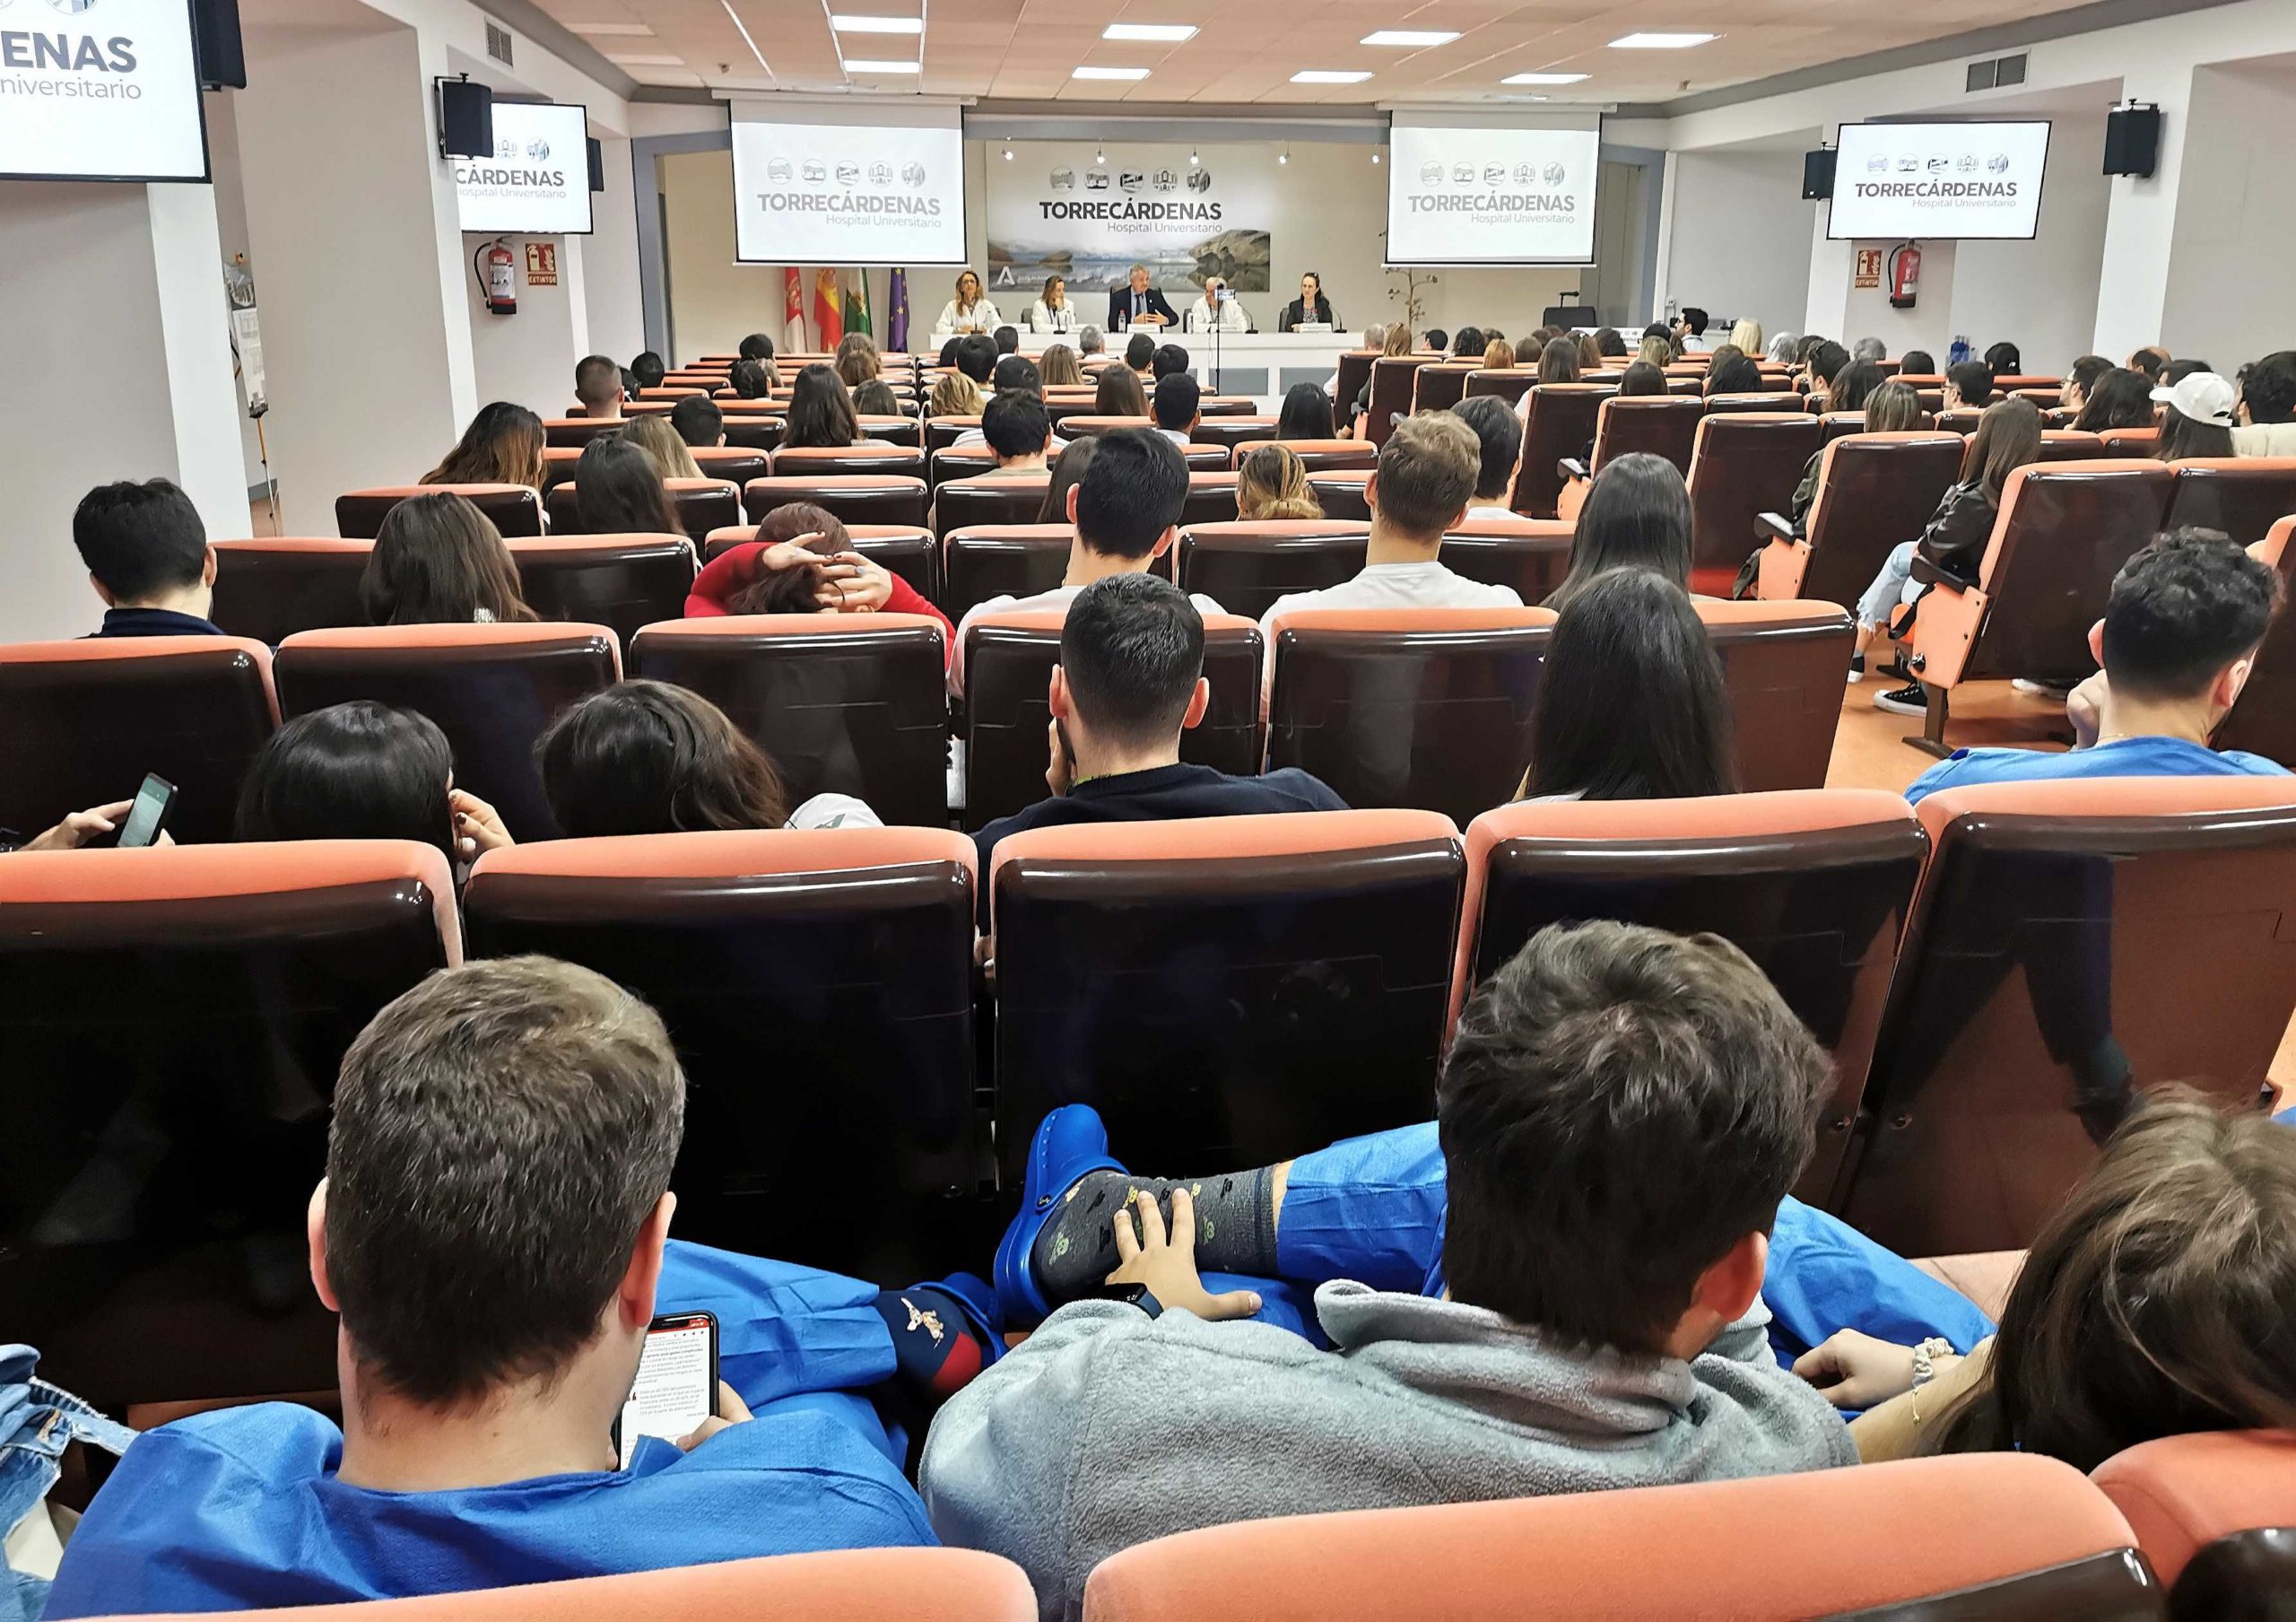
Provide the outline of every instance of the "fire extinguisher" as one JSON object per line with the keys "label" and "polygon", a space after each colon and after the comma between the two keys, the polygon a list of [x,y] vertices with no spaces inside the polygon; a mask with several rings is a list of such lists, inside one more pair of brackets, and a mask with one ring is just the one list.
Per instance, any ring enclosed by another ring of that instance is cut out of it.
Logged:
{"label": "fire extinguisher", "polygon": [[474,266],[480,280],[483,297],[489,311],[498,315],[514,315],[517,311],[516,259],[504,239],[499,238],[474,256]]}
{"label": "fire extinguisher", "polygon": [[1916,306],[1922,256],[1918,246],[1909,241],[1899,245],[1891,257],[1890,302],[1894,309],[1909,309]]}

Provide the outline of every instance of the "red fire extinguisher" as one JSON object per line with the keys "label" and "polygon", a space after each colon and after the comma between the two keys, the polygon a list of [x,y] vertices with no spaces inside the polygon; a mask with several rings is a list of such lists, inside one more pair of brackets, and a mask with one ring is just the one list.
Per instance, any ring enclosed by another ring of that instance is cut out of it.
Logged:
{"label": "red fire extinguisher", "polygon": [[1922,256],[1918,247],[1910,241],[1899,245],[1891,257],[1890,302],[1893,308],[1909,309],[1916,306]]}
{"label": "red fire extinguisher", "polygon": [[481,282],[483,295],[489,311],[498,315],[514,315],[517,311],[516,260],[505,240],[498,238],[491,245],[481,250],[473,262]]}

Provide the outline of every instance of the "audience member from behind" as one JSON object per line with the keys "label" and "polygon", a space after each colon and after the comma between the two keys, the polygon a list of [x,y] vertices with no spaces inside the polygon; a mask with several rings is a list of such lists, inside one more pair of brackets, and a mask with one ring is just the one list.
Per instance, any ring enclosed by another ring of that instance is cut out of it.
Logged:
{"label": "audience member from behind", "polygon": [[983,388],[988,384],[999,355],[995,341],[986,334],[974,334],[961,340],[956,352],[956,366]]}
{"label": "audience member from behind", "polygon": [[738,359],[768,363],[774,359],[777,352],[775,342],[768,334],[753,333],[744,338],[737,348]]}
{"label": "audience member from behind", "polygon": [[1477,396],[1462,401],[1450,411],[1475,434],[1479,444],[1478,474],[1469,505],[1469,517],[1475,509],[1508,510],[1523,441],[1523,422],[1505,401],[1495,396]]}
{"label": "audience member from behind", "polygon": [[900,614],[924,615],[943,624],[944,661],[952,632],[945,616],[899,576],[856,550],[844,523],[816,504],[801,502],[778,506],[768,512],[749,540],[726,547],[701,571],[684,602],[685,618],[796,613]]}
{"label": "audience member from behind", "polygon": [[1163,378],[1187,371],[1190,362],[1189,353],[1185,347],[1173,343],[1166,343],[1156,347],[1152,358],[1151,371],[1153,380],[1161,381]]}
{"label": "audience member from behind", "polygon": [[1569,572],[1544,606],[1561,613],[1599,577],[1619,569],[1648,570],[1686,592],[1692,563],[1692,513],[1683,476],[1668,459],[1650,453],[1631,453],[1614,458],[1595,476],[1576,522]]}
{"label": "audience member from behind", "polygon": [[[1670,392],[1666,376],[1660,366],[1643,360],[1637,360],[1623,369],[1617,391],[1619,396],[1628,397],[1666,395]],[[1527,411],[1528,390],[1520,410]]]}
{"label": "audience member from behind", "polygon": [[768,399],[779,383],[778,369],[770,362],[737,361],[730,370],[728,379],[737,398],[744,400]]}
{"label": "audience member from behind", "polygon": [[1094,414],[1102,416],[1128,417],[1145,417],[1149,415],[1147,397],[1138,373],[1127,366],[1111,366],[1101,370],[1096,385]]}
{"label": "audience member from behind", "polygon": [[1180,447],[1189,443],[1200,419],[1201,389],[1195,378],[1185,371],[1173,371],[1158,379],[1149,406],[1157,431]]}
{"label": "audience member from behind", "polygon": [[1557,338],[1546,343],[1541,352],[1538,366],[1537,383],[1577,383],[1581,378],[1579,358],[1576,344],[1569,340]]}
{"label": "audience member from behind", "polygon": [[1503,338],[1494,338],[1487,343],[1482,359],[1482,366],[1487,370],[1509,370],[1514,366],[1515,347]]}
{"label": "audience member from behind", "polygon": [[726,436],[723,410],[707,395],[693,395],[678,401],[667,415],[671,427],[689,448],[718,448],[726,445]]}
{"label": "audience member from behind", "polygon": [[2067,371],[2060,389],[2059,407],[2074,413],[2076,418],[2085,406],[2098,380],[2113,369],[2110,362],[2100,356],[2092,354],[2079,357]]}
{"label": "audience member from behind", "polygon": [[1044,349],[1040,358],[1040,382],[1047,388],[1054,387],[1081,387],[1086,380],[1080,366],[1076,352],[1065,344],[1054,344]]}
{"label": "audience member from behind", "polygon": [[1751,318],[1742,318],[1734,324],[1727,342],[1751,359],[1759,359],[1764,353],[1764,332],[1760,321]]}
{"label": "audience member from behind", "polygon": [[2229,458],[2233,455],[2232,420],[2236,395],[2231,383],[2211,371],[2196,371],[2152,392],[2152,399],[2163,408],[2155,457],[2167,462],[2196,458]]}
{"label": "audience member from behind", "polygon": [[878,348],[872,335],[856,332],[843,335],[836,350],[833,369],[839,381],[850,389],[882,374],[882,361]]}
{"label": "audience member from behind", "polygon": [[1829,412],[1862,412],[1874,391],[1886,381],[1884,374],[1870,362],[1853,361],[1836,373],[1827,389],[1827,404]]}
{"label": "audience member from behind", "polygon": [[2148,384],[2158,384],[2172,357],[2167,349],[2155,345],[2143,347],[2134,352],[2126,362],[2126,368],[2138,372],[2147,379]]}
{"label": "audience member from behind", "polygon": [[1857,339],[1850,348],[1853,361],[1862,362],[1879,362],[1886,358],[1887,347],[1883,340],[1874,336],[1866,336]]}
{"label": "audience member from behind", "polygon": [[980,416],[985,406],[985,398],[978,384],[961,371],[951,371],[942,373],[935,380],[929,394],[927,408],[929,415],[936,417]]}
{"label": "audience member from behind", "polygon": [[291,717],[266,740],[242,779],[233,834],[240,842],[352,839],[394,839],[430,844],[454,860],[468,862],[483,852],[513,842],[492,807],[454,787],[452,751],[442,731],[424,715],[370,701],[352,701]]}
{"label": "audience member from behind", "polygon": [[787,414],[783,449],[844,449],[860,443],[863,439],[849,392],[828,366],[816,362],[803,368],[797,375]]}
{"label": "audience member from behind", "polygon": [[1540,801],[1678,798],[1733,793],[1736,787],[1731,713],[1720,663],[1687,593],[1655,572],[1625,567],[1600,575],[1575,595],[1553,628],[1533,709],[1531,763],[1520,798]]}
{"label": "audience member from behind", "polygon": [[2233,431],[2234,452],[2243,457],[2296,456],[2296,350],[2274,353],[2241,369],[2239,379],[2241,396],[2239,413],[2240,425]]}
{"label": "audience member from behind", "polygon": [[653,414],[631,420],[622,432],[622,437],[646,452],[665,481],[673,478],[697,479],[705,476],[687,445],[665,416]]}
{"label": "audience member from behind", "polygon": [[1015,354],[1019,350],[1020,336],[1018,328],[1009,324],[997,326],[993,335],[993,341],[999,357]]}
{"label": "audience member from behind", "polygon": [[622,369],[611,357],[593,354],[578,362],[574,388],[585,419],[619,420],[622,416],[624,394]]}
{"label": "audience member from behind", "polygon": [[[885,1434],[863,1401],[829,1402],[818,1369],[833,1330],[845,1379],[860,1385],[848,1347],[883,1379],[896,1373],[895,1320],[878,1318],[874,1286],[670,1242],[671,1174],[684,1128],[685,1084],[669,1035],[655,1012],[598,972],[541,958],[512,956],[442,969],[386,1007],[350,1046],[333,1092],[326,1175],[309,1202],[309,1272],[321,1301],[337,1313],[343,1427],[309,1407],[270,1402],[204,1413],[141,1435],[79,1525],[50,1598],[49,1616],[253,1609],[494,1587],[829,1548],[931,1544],[933,1536]],[[678,1443],[640,1435],[621,1469],[611,1440],[657,1307],[716,1309],[722,1325],[719,1415]],[[853,1333],[874,1317],[887,1328],[874,1358]]]}
{"label": "audience member from behind", "polygon": [[1744,353],[1723,354],[1718,352],[1711,363],[1704,385],[1704,391],[1709,396],[1730,394],[1752,394],[1762,392],[1761,374],[1756,362]]}
{"label": "audience member from behind", "polygon": [[1929,351],[1915,349],[1907,351],[1900,358],[1898,375],[1901,377],[1926,377],[1938,375],[1934,356]]}
{"label": "audience member from behind", "polygon": [[373,625],[534,622],[538,616],[522,597],[517,567],[497,528],[474,505],[458,494],[444,492],[411,497],[396,504],[381,522],[359,586],[361,607]]}
{"label": "audience member from behind", "polygon": [[1106,355],[1106,335],[1100,327],[1088,324],[1078,330],[1078,348],[1081,359]]}
{"label": "audience member from behind", "polygon": [[660,387],[667,371],[665,361],[657,352],[648,350],[641,353],[631,361],[630,369],[642,388]]}
{"label": "audience member from behind", "polygon": [[[1543,929],[1468,1000],[1435,1092],[1448,1211],[1413,1207],[1440,1236],[1440,1288],[1418,1293],[1429,1267],[1322,1284],[1304,1316],[1334,1351],[1271,1322],[1235,1322],[1275,1288],[1213,1295],[1198,1271],[1197,1208],[1225,1203],[1218,1241],[1269,1253],[1300,1246],[1283,1225],[1234,1213],[1253,1177],[1204,1178],[1160,1199],[1144,1189],[1096,1224],[1117,1239],[1118,1286],[1139,1286],[1145,1300],[1079,1300],[1061,1308],[937,1416],[920,1470],[921,1488],[943,1540],[1015,1558],[1032,1577],[1047,1617],[1075,1618],[1091,1567],[1126,1546],[1204,1525],[1336,1510],[1439,1504],[1730,1478],[1835,1467],[1856,1458],[1847,1430],[1819,1395],[1776,1365],[1759,1299],[1772,1227],[1811,1156],[1829,1059],[1755,965],[1731,943],[1605,921]],[[1074,1105],[1050,1117],[1031,1149],[1031,1187],[1050,1216],[1025,1207],[1005,1245],[1015,1251],[1080,1203],[1087,1145],[1111,1164],[1091,1112]],[[1402,1235],[1379,1234],[1360,1248],[1400,1251]]]}
{"label": "audience member from behind", "polygon": [[1810,394],[1826,399],[1831,407],[1831,388],[1833,379],[1853,362],[1848,351],[1841,345],[1830,340],[1821,340],[1813,345],[1805,362],[1805,375]]}
{"label": "audience member from behind", "polygon": [[2021,351],[2016,344],[2005,341],[1994,344],[1985,351],[1982,358],[1996,378],[2023,375],[2023,368]]}
{"label": "audience member from behind", "polygon": [[999,393],[987,403],[982,420],[982,438],[996,458],[996,475],[1031,474],[1045,472],[1053,436],[1046,407],[1039,395],[1024,390]]}
{"label": "audience member from behind", "polygon": [[581,532],[588,534],[683,534],[675,507],[653,459],[642,449],[614,433],[592,440],[578,459],[575,483]]}
{"label": "audience member from behind", "polygon": [[1944,403],[1946,409],[1962,408],[1983,409],[1990,404],[1995,391],[1995,371],[1988,362],[1970,360],[1947,368]]}
{"label": "audience member from behind", "polygon": [[864,802],[844,794],[821,793],[793,810],[772,762],[716,705],[683,687],[651,680],[627,680],[587,696],[562,711],[537,742],[535,752],[552,816],[566,837],[604,837],[718,830],[809,829],[883,825]]}
{"label": "audience member from behind", "polygon": [[441,463],[418,481],[423,484],[507,484],[540,489],[544,476],[546,434],[539,415],[516,404],[497,401],[480,408],[462,438]]}
{"label": "audience member from behind", "polygon": [[853,388],[852,399],[857,414],[860,416],[909,416],[913,414],[882,378],[873,378]]}
{"label": "audience member from behind", "polygon": [[1377,468],[1364,488],[1371,517],[1364,570],[1339,586],[1280,597],[1262,619],[1272,648],[1274,622],[1289,613],[1322,609],[1519,607],[1521,599],[1512,589],[1472,580],[1448,569],[1439,561],[1443,536],[1460,524],[1482,476],[1482,443],[1475,431],[1454,413],[1442,410],[1400,418],[1380,450]]}
{"label": "audience member from behind", "polygon": [[1292,449],[1278,441],[1255,445],[1244,457],[1238,467],[1238,517],[1244,521],[1320,519],[1324,512],[1309,484],[1304,462]]}
{"label": "audience member from behind", "polygon": [[1283,397],[1275,430],[1276,440],[1326,440],[1335,437],[1331,401],[1323,389],[1312,383],[1302,382],[1293,385]]}
{"label": "audience member from behind", "polygon": [[106,612],[97,637],[224,635],[209,619],[217,563],[197,510],[185,493],[170,481],[156,478],[141,484],[123,481],[93,488],[79,503],[73,519],[74,543]]}
{"label": "audience member from behind", "polygon": [[1128,339],[1124,355],[1125,365],[1138,377],[1149,377],[1157,348],[1152,337],[1145,333],[1133,333]]}
{"label": "audience member from behind", "polygon": [[1662,371],[1675,360],[1673,345],[1668,336],[1663,332],[1655,333],[1646,332],[1640,341],[1636,360]]}
{"label": "audience member from behind", "polygon": [[2103,373],[2087,392],[2083,408],[2072,425],[2077,430],[2093,432],[2154,426],[2158,417],[2152,397],[2152,382],[2141,372],[2118,367]]}
{"label": "audience member from behind", "polygon": [[1922,775],[1906,792],[1912,802],[1941,789],[1978,783],[2080,778],[2288,775],[2286,768],[2260,755],[2210,748],[2209,740],[2250,677],[2256,651],[2280,598],[2279,576],[2217,531],[2186,528],[2170,533],[2126,561],[2114,580],[2104,618],[2091,631],[2091,649],[2102,668],[2072,693],[2066,707],[2076,737],[2071,752],[2050,753],[2013,748],[1961,749]]}

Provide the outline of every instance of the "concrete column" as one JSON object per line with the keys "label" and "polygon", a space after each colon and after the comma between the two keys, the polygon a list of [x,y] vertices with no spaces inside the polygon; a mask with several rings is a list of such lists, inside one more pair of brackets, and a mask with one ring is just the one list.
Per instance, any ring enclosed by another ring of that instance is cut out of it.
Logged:
{"label": "concrete column", "polygon": [[2151,63],[2137,58],[2129,63],[2122,83],[2125,96],[2161,105],[2163,132],[2154,176],[2113,178],[2106,218],[2092,351],[2118,362],[2135,349],[2162,340],[2171,257],[2179,218],[2179,196],[2195,74],[2188,62]]}
{"label": "concrete column", "polygon": [[243,536],[249,528],[249,505],[241,458],[239,394],[234,383],[215,191],[212,186],[167,184],[146,187],[152,257],[163,340],[167,389],[177,449],[178,480],[196,504],[212,537]]}

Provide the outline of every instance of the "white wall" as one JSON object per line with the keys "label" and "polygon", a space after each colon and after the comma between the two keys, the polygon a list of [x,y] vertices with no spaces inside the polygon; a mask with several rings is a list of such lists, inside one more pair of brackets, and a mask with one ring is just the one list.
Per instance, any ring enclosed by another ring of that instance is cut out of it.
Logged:
{"label": "white wall", "polygon": [[2017,342],[2029,371],[2060,376],[2094,342],[2100,281],[2112,183],[2100,172],[2106,111],[2101,105],[2087,113],[2054,116],[2037,233],[2031,241],[1964,241],[1959,244],[1949,330],[1968,336],[1978,353],[2002,339]]}
{"label": "white wall", "polygon": [[1810,285],[1809,224],[1815,205],[1801,199],[1802,156],[1796,150],[1685,152],[1675,161],[1673,230],[1661,300],[1703,308],[1718,319],[1753,317],[1771,334],[1800,331]]}
{"label": "white wall", "polygon": [[593,197],[594,232],[580,244],[590,349],[620,358],[625,364],[645,347],[631,141],[626,138],[604,137],[601,144],[604,190]]}
{"label": "white wall", "polygon": [[[523,405],[546,417],[561,416],[573,402],[573,373],[579,360],[596,350],[589,335],[587,301],[582,295],[587,239],[577,237],[534,239],[513,235],[507,240],[516,261],[517,310],[512,315],[497,315],[486,308],[472,258],[495,241],[491,236],[465,234],[462,238],[464,266],[464,316],[469,327],[479,402],[506,400]],[[535,285],[526,279],[526,252],[529,240],[556,242],[559,248],[559,282],[554,285]],[[624,364],[638,351],[611,352]]]}
{"label": "white wall", "polygon": [[2168,276],[2161,335],[2176,353],[2207,359],[2228,376],[2241,363],[2296,341],[2289,266],[2296,262],[2296,167],[2289,162],[2289,142],[2296,131],[2296,74],[2283,69],[2205,68],[2196,73],[2184,146],[2185,165]]}

